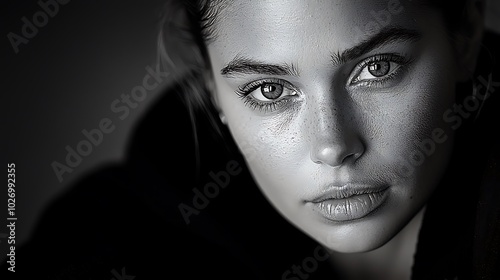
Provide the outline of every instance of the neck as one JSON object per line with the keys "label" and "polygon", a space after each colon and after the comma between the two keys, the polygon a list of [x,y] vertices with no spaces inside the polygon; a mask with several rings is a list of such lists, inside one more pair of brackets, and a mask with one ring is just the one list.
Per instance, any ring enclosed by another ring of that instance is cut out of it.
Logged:
{"label": "neck", "polygon": [[411,279],[411,270],[413,263],[413,257],[415,253],[419,232],[425,210],[425,206],[399,233],[388,242],[379,248],[369,252],[349,254],[331,252],[331,260],[336,268],[349,279]]}

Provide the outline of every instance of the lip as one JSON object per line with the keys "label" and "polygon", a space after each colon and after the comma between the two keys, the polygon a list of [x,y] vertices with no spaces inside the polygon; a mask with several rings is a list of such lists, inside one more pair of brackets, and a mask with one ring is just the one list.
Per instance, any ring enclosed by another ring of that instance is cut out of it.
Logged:
{"label": "lip", "polygon": [[388,186],[382,186],[362,184],[345,184],[347,185],[339,186],[332,185],[312,200],[307,201],[307,204],[311,204],[313,210],[317,212],[325,218],[329,220],[343,222],[363,218],[378,208],[386,200],[388,192]]}

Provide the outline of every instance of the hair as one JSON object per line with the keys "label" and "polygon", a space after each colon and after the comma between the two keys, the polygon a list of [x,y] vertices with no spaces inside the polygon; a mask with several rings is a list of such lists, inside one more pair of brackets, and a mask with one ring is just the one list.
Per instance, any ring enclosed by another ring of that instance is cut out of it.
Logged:
{"label": "hair", "polygon": [[221,134],[217,121],[211,112],[213,108],[210,93],[206,82],[210,67],[206,46],[206,43],[214,38],[214,25],[218,12],[224,1],[220,0],[188,0],[184,1],[176,0],[167,0],[161,15],[160,28],[158,38],[158,49],[157,62],[162,70],[169,73],[173,80],[183,91],[181,98],[184,102],[190,114],[194,129],[195,143],[196,141],[196,114],[201,113],[206,115],[218,134]]}

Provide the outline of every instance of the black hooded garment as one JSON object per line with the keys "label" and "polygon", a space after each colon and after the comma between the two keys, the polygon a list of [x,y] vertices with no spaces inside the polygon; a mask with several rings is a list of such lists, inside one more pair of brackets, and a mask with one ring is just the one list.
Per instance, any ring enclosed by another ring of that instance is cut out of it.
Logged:
{"label": "black hooded garment", "polygon": [[[141,121],[128,148],[126,160],[121,164],[104,167],[85,177],[53,202],[45,211],[29,242],[16,253],[16,275],[21,279],[129,279],[341,279],[330,265],[326,251],[310,238],[281,217],[260,192],[252,178],[226,127],[218,123],[225,141],[216,133],[206,115],[199,113],[196,118],[197,133],[195,138],[189,113],[183,101],[183,89],[174,85],[166,91],[160,100]],[[499,141],[495,133],[499,127],[499,105],[500,81],[498,52],[500,48],[498,37],[486,34],[479,68],[474,77],[484,92],[488,79],[490,95],[482,107],[477,118],[472,114],[457,131],[457,140],[447,173],[428,203],[420,233],[413,268],[413,279],[500,279],[500,192]],[[457,103],[462,104],[465,97],[471,94],[471,84],[459,86]],[[206,187],[209,197],[201,198],[197,191],[204,193]],[[4,264],[1,272],[13,276]],[[191,213],[187,218],[182,212]]]}

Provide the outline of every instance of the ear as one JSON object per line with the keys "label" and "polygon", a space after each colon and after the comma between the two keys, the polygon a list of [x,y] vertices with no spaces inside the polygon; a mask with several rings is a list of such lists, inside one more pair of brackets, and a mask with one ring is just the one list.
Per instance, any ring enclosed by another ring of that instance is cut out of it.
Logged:
{"label": "ear", "polygon": [[217,111],[219,115],[219,117],[222,123],[226,125],[227,121],[225,115],[222,110],[220,106],[220,104],[212,71],[208,70],[207,69],[204,73],[204,81],[208,91],[209,91],[211,96],[210,100],[211,100],[212,104]]}
{"label": "ear", "polygon": [[484,14],[485,0],[466,0],[467,4],[466,4],[464,13],[458,26],[456,27],[455,38],[459,71],[458,76],[460,82],[464,82],[470,79],[473,75],[476,67],[478,56],[480,51],[484,28]]}

